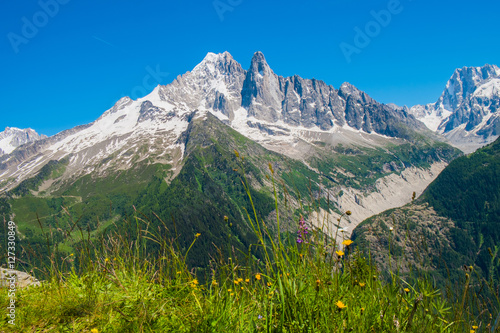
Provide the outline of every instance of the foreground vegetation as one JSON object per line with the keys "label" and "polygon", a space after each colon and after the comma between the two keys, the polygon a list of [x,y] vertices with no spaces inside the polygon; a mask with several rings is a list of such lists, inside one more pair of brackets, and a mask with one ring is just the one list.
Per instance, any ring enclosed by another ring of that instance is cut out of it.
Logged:
{"label": "foreground vegetation", "polygon": [[[97,238],[85,237],[85,232],[80,229],[82,240],[74,252],[61,256],[47,234],[47,247],[51,255],[50,265],[42,269],[48,278],[38,287],[31,287],[17,291],[16,327],[9,326],[6,316],[0,323],[0,330],[23,332],[221,332],[225,331],[244,332],[477,332],[496,331],[498,306],[484,313],[475,314],[468,291],[469,275],[465,275],[458,302],[448,302],[427,278],[423,277],[413,282],[406,281],[397,275],[397,269],[388,273],[390,278],[388,282],[379,278],[381,274],[373,264],[370,256],[356,251],[352,242],[346,238],[340,243],[312,228],[300,216],[293,233],[281,233],[279,212],[276,218],[276,230],[270,231],[255,209],[248,184],[243,182],[252,207],[246,216],[257,241],[244,253],[231,246],[231,239],[210,258],[208,268],[203,270],[187,265],[190,251],[197,242],[203,242],[204,234],[197,232],[193,233],[191,246],[185,249],[179,246],[175,232],[156,216],[162,228],[151,228],[152,220],[136,211],[131,218],[126,232],[112,232]],[[2,292],[0,298],[1,307],[5,309],[9,301],[6,292]],[[231,224],[230,218],[224,218],[224,223]]]}

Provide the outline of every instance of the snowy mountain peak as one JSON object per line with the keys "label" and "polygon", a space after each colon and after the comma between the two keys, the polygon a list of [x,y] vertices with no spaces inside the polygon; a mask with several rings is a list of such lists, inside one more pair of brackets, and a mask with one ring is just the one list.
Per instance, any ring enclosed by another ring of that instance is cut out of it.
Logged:
{"label": "snowy mountain peak", "polygon": [[192,73],[199,73],[206,74],[211,73],[213,74],[217,72],[222,73],[227,73],[236,65],[240,66],[234,59],[230,53],[226,51],[226,52],[218,54],[213,53],[209,52],[201,62],[193,69]]}
{"label": "snowy mountain peak", "polygon": [[13,151],[18,147],[26,143],[37,141],[41,139],[48,138],[44,135],[39,135],[37,132],[30,128],[26,129],[21,129],[13,127],[6,127],[4,131],[0,133],[0,156],[5,154],[9,154]]}
{"label": "snowy mountain peak", "polygon": [[418,119],[425,123],[428,128],[443,134],[453,143],[466,152],[470,152],[496,139],[500,133],[498,129],[500,125],[500,68],[495,65],[488,64],[481,67],[465,67],[455,70],[448,82],[441,96],[435,104],[418,105],[411,108],[410,112]]}
{"label": "snowy mountain peak", "polygon": [[448,82],[442,95],[436,104],[437,108],[442,107],[450,111],[458,109],[461,103],[466,99],[483,83],[489,80],[500,76],[500,69],[495,65],[490,65],[486,65],[481,67],[464,67],[456,70]]}
{"label": "snowy mountain peak", "polygon": [[[254,54],[248,72],[227,52],[219,54],[210,53],[191,71],[179,76],[168,85],[159,85],[147,96],[134,100],[124,97],[95,121],[60,133],[36,145],[28,146],[17,154],[5,156],[0,163],[4,170],[2,177],[14,180],[9,186],[13,186],[38,170],[49,161],[68,157],[68,177],[73,178],[88,174],[106,175],[109,170],[121,170],[129,168],[142,159],[148,159],[152,164],[155,160],[169,163],[174,168],[182,163],[185,148],[179,139],[194,119],[207,119],[208,112],[251,139],[282,151],[286,147],[292,148],[306,132],[310,138],[336,136],[338,141],[347,132],[345,142],[365,142],[363,135],[398,137],[402,125],[417,130],[422,129],[423,125],[400,110],[395,110],[374,101],[365,93],[346,83],[338,90],[322,81],[294,76],[285,78],[274,74],[261,51]],[[22,168],[16,167],[25,161],[30,161]]]}

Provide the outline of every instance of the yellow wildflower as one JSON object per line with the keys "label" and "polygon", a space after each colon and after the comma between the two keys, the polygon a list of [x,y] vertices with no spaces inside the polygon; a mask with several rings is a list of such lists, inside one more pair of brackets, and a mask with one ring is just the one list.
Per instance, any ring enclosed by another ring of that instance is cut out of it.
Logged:
{"label": "yellow wildflower", "polygon": [[267,282],[267,286],[269,287],[273,284],[271,282]]}
{"label": "yellow wildflower", "polygon": [[404,291],[408,293],[410,292],[410,289],[409,288],[405,288]]}
{"label": "yellow wildflower", "polygon": [[359,284],[360,287],[364,287],[366,284],[367,283],[361,282]]}
{"label": "yellow wildflower", "polygon": [[230,292],[233,290],[231,289],[226,290],[229,292]]}
{"label": "yellow wildflower", "polygon": [[338,301],[335,303],[339,310],[341,310],[347,307],[343,302],[339,300],[340,301]]}
{"label": "yellow wildflower", "polygon": [[218,284],[216,280],[213,280],[212,283],[213,286],[217,286]]}
{"label": "yellow wildflower", "polygon": [[73,252],[72,254],[71,252],[70,256],[74,256]]}
{"label": "yellow wildflower", "polygon": [[234,284],[238,285],[239,283],[239,281],[238,280],[234,280]]}
{"label": "yellow wildflower", "polygon": [[341,243],[346,246],[350,246],[353,242],[352,240],[348,239],[346,240],[345,240]]}
{"label": "yellow wildflower", "polygon": [[261,280],[261,274],[256,274],[255,277],[256,280]]}
{"label": "yellow wildflower", "polygon": [[201,233],[196,233],[195,236],[195,238],[199,238],[197,237],[201,236]]}
{"label": "yellow wildflower", "polygon": [[336,254],[340,257],[344,256],[345,253],[342,251],[336,251]]}
{"label": "yellow wildflower", "polygon": [[194,285],[198,285],[199,283],[197,279],[195,279],[190,282]]}
{"label": "yellow wildflower", "polygon": [[94,333],[98,333],[98,329],[94,329],[96,328],[90,330],[92,331],[89,332]]}
{"label": "yellow wildflower", "polygon": [[246,278],[248,279],[245,279],[245,282],[248,283],[250,282],[250,279]]}
{"label": "yellow wildflower", "polygon": [[476,330],[480,327],[477,326],[476,325],[472,326],[473,329]]}

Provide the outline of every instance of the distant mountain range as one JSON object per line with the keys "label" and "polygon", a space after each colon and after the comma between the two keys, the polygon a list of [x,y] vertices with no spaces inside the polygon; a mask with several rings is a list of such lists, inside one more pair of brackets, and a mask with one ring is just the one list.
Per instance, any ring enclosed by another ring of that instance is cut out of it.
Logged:
{"label": "distant mountain range", "polygon": [[48,137],[44,135],[40,135],[35,131],[31,129],[21,129],[8,127],[2,132],[0,132],[0,156],[3,155],[12,153],[15,149],[24,144],[36,141],[47,138]]}
{"label": "distant mountain range", "polygon": [[494,65],[486,65],[482,67],[466,67],[456,70],[448,82],[444,91],[436,103],[432,104],[415,106],[410,109],[410,113],[426,124],[428,128],[444,136],[453,144],[468,153],[474,151],[478,148],[493,141],[500,136],[500,69]]}
{"label": "distant mountain range", "polygon": [[[254,202],[260,203],[259,216],[270,221],[275,215],[269,164],[284,194],[279,197],[280,205],[290,205],[282,214],[284,224],[293,229],[294,214],[306,214],[312,223],[327,213],[337,216],[348,209],[354,212],[350,220],[342,220],[340,227],[352,229],[365,218],[409,202],[414,191],[420,194],[448,163],[462,153],[446,143],[444,138],[415,117],[415,110],[379,103],[347,82],[337,89],[319,80],[279,76],[272,71],[261,52],[255,53],[247,71],[226,52],[221,54],[210,53],[193,69],[164,86],[158,86],[148,95],[139,99],[122,98],[96,121],[27,143],[0,157],[0,193],[4,192],[2,214],[15,217],[21,233],[34,243],[46,241],[37,234],[35,221],[39,218],[47,225],[62,228],[69,222],[61,207],[65,207],[95,233],[116,226],[125,230],[125,226],[115,224],[135,206],[145,212],[154,212],[166,222],[178,217],[177,229],[184,238],[201,230],[207,234],[206,243],[197,243],[194,258],[201,258],[211,244],[218,244],[234,234],[242,250],[252,241],[242,208],[251,209],[241,186],[242,172],[247,177]],[[302,211],[300,203],[305,200],[315,207],[312,211]],[[223,216],[233,218],[235,228],[227,228]],[[335,228],[335,218],[325,224],[329,228]],[[237,162],[234,151],[245,159]]]}

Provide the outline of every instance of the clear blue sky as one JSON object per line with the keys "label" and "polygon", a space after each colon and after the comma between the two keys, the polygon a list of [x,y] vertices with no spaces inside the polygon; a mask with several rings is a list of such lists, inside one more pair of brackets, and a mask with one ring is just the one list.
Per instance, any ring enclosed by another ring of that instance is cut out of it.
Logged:
{"label": "clear blue sky", "polygon": [[[264,53],[271,67],[278,75],[287,76],[297,74],[305,78],[318,78],[338,88],[345,80],[365,91],[380,102],[413,105],[436,101],[455,68],[466,66],[481,66],[487,63],[500,65],[500,26],[498,22],[500,2],[493,0],[461,1],[400,0],[398,7],[395,0],[315,0],[307,1],[285,0],[182,0],[129,1],[125,0],[88,1],[76,0],[21,1],[0,1],[0,78],[1,82],[0,131],[7,126],[30,127],[43,134],[52,135],[62,130],[93,121],[124,95],[140,96],[144,79],[151,70],[159,69],[158,83],[167,84],[199,63],[207,53],[228,51],[247,69],[253,53],[259,50]],[[379,12],[389,8],[393,11],[390,18],[382,17],[382,24],[376,22],[371,11]],[[348,62],[340,46],[342,42],[358,48]],[[355,40],[357,26],[362,32],[369,28],[370,41]],[[156,82],[149,80],[146,87]]]}

